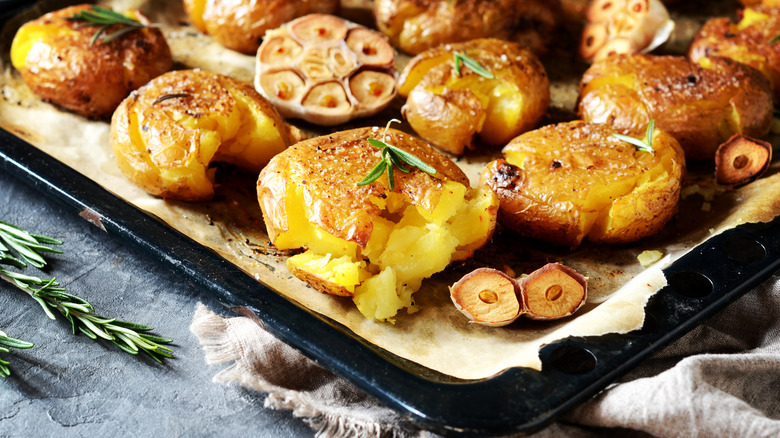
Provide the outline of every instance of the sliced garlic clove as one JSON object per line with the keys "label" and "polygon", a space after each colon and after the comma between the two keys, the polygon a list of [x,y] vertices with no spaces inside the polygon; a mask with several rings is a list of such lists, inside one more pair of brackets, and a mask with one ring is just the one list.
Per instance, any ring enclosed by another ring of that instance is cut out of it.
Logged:
{"label": "sliced garlic clove", "polygon": [[626,54],[634,52],[632,42],[625,38],[621,38],[617,39],[613,39],[609,41],[600,48],[593,59],[593,61],[598,61],[617,54]]}
{"label": "sliced garlic clove", "polygon": [[303,99],[302,104],[305,110],[310,113],[307,119],[313,122],[328,125],[332,125],[342,123],[349,120],[352,105],[349,101],[345,90],[341,83],[333,81],[315,85]]}
{"label": "sliced garlic clove", "polygon": [[395,78],[391,75],[386,73],[368,70],[364,70],[350,78],[349,85],[351,93],[355,97],[362,107],[370,108],[383,105],[394,96],[396,83]]}
{"label": "sliced garlic clove", "polygon": [[358,66],[354,54],[347,49],[341,46],[333,47],[328,50],[328,63],[332,71],[339,77],[346,77],[354,71]]}
{"label": "sliced garlic clove", "polygon": [[626,0],[593,0],[588,7],[586,14],[587,21],[591,23],[605,23],[611,20],[615,15],[617,13],[624,10],[626,6]]}
{"label": "sliced garlic clove", "polygon": [[290,30],[293,34],[306,43],[317,44],[323,44],[344,39],[348,33],[348,28],[345,22],[339,18],[331,15],[319,14],[311,14],[298,19],[291,23]]}
{"label": "sliced garlic clove", "polygon": [[346,40],[347,45],[356,55],[359,61],[364,65],[379,66],[387,65],[393,62],[395,55],[393,48],[381,35],[374,31],[362,28],[356,28],[351,31]]}
{"label": "sliced garlic clove", "polygon": [[287,35],[281,35],[268,39],[263,44],[258,54],[259,61],[268,66],[282,65],[287,66],[291,65],[302,52],[303,47]]}
{"label": "sliced garlic clove", "polygon": [[480,268],[467,274],[450,287],[450,296],[456,308],[474,323],[496,327],[508,325],[517,319],[521,312],[521,303],[518,298],[519,292],[519,287],[516,281],[501,271],[489,268]]}
{"label": "sliced garlic clove", "polygon": [[327,63],[327,52],[325,48],[317,47],[306,50],[298,66],[308,80],[315,81],[336,78]]}
{"label": "sliced garlic clove", "polygon": [[290,70],[284,70],[263,74],[260,79],[260,84],[265,95],[286,102],[291,102],[296,103],[300,101],[305,89],[305,84],[303,79],[296,73]]}
{"label": "sliced garlic clove", "polygon": [[593,59],[606,42],[607,38],[607,31],[606,26],[602,23],[593,23],[586,26],[581,39],[579,52],[583,59]]}

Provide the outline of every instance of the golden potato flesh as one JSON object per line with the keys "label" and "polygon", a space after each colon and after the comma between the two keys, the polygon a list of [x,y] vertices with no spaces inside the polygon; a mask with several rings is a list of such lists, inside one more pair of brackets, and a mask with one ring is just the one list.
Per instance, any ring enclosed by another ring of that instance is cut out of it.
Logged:
{"label": "golden potato flesh", "polygon": [[293,19],[312,13],[321,13],[328,14],[335,13],[339,8],[339,0],[183,0],[184,8],[194,26],[202,32],[212,36],[217,42],[230,49],[247,54],[254,54],[260,45],[267,30],[276,28]]}
{"label": "golden potato flesh", "polygon": [[[90,9],[90,5],[78,5],[52,12],[25,24],[18,30],[12,42],[11,61],[31,90],[49,102],[76,113],[92,119],[109,118],[118,105],[130,92],[157,76],[171,69],[172,62],[170,49],[159,29],[149,27],[133,30],[105,44],[106,37],[124,28],[117,25],[111,26],[92,45],[91,40],[98,27],[84,27],[85,22],[67,19],[78,13]],[[147,19],[136,11],[128,11],[125,15],[142,23],[149,24]]]}
{"label": "golden potato flesh", "polygon": [[[391,320],[401,308],[415,310],[412,295],[421,285],[422,280],[444,269],[452,260],[464,260],[488,240],[493,232],[498,204],[495,194],[486,186],[475,189],[469,187],[467,178],[455,164],[421,140],[395,130],[379,128],[361,128],[299,142],[274,158],[261,172],[258,181],[258,198],[268,233],[274,245],[281,249],[303,248],[307,251],[288,259],[287,264],[291,272],[317,289],[336,295],[351,296],[362,314],[371,319]],[[434,176],[408,165],[410,173],[394,170],[394,189],[390,190],[387,172],[373,183],[357,186],[381,158],[381,151],[368,143],[369,137],[408,151],[437,170]]]}
{"label": "golden potato flesh", "polygon": [[772,92],[769,82],[755,69],[725,58],[709,58],[704,62],[694,64],[681,57],[642,55],[617,55],[593,64],[584,74],[580,87],[579,114],[582,119],[589,122],[609,124],[624,134],[642,135],[650,121],[654,119],[657,127],[667,132],[677,139],[685,151],[687,160],[713,160],[717,147],[737,132],[758,139],[769,133],[773,115]]}
{"label": "golden potato flesh", "polygon": [[516,42],[538,53],[544,51],[559,20],[560,4],[557,0],[374,0],[373,11],[378,29],[388,36],[394,46],[410,54],[415,55],[442,44],[468,41],[479,38],[496,38]]}
{"label": "golden potato flesh", "polygon": [[223,75],[196,70],[170,71],[132,93],[115,111],[111,124],[110,141],[120,169],[127,178],[151,194],[167,198],[191,201],[209,200],[213,195],[213,169],[208,168],[211,162],[227,162],[252,172],[258,172],[275,155],[292,143],[290,131],[272,105],[265,100],[249,85]]}
{"label": "golden potato flesh", "polygon": [[774,8],[763,6],[757,6],[743,10],[741,19],[737,22],[733,22],[727,18],[713,18],[707,21],[697,35],[689,50],[689,57],[692,61],[696,62],[703,58],[715,56],[726,57],[748,65],[758,70],[769,79],[774,91],[775,102],[780,102],[780,44],[771,41],[780,33],[780,11]]}
{"label": "golden potato flesh", "polygon": [[[480,39],[462,43],[440,46],[422,53],[411,60],[399,79],[399,94],[408,98],[402,110],[413,129],[422,137],[442,149],[455,154],[462,154],[465,150],[485,146],[491,147],[502,146],[519,134],[535,127],[548,108],[550,99],[548,78],[544,68],[535,55],[517,44],[493,39]],[[460,74],[456,69],[456,54],[463,54],[477,62],[491,74],[493,78],[478,74],[458,60]]]}
{"label": "golden potato flesh", "polygon": [[614,137],[615,130],[609,126],[576,121],[543,127],[514,138],[504,149],[505,158],[490,163],[482,173],[482,179],[496,191],[500,200],[499,221],[507,227],[527,236],[576,248],[586,237],[589,241],[608,243],[623,243],[635,241],[658,232],[676,212],[685,165],[684,153],[675,139],[659,129],[654,130],[652,145],[654,153],[639,151],[634,145]]}

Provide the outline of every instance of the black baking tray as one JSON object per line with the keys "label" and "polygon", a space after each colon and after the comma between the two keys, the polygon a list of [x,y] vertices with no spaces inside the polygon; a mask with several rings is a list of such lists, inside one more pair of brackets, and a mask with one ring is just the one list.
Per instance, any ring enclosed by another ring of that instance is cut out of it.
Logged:
{"label": "black baking tray", "polygon": [[[0,168],[26,182],[44,194],[68,206],[81,216],[108,232],[139,248],[211,293],[228,307],[247,307],[259,317],[267,330],[332,372],[352,382],[422,427],[447,436],[486,436],[535,432],[575,406],[587,400],[663,346],[678,338],[780,269],[780,217],[766,224],[745,224],[716,236],[696,248],[664,270],[670,284],[654,295],[647,306],[645,326],[640,330],[624,335],[610,335],[588,338],[569,338],[543,347],[541,351],[542,371],[515,367],[488,379],[470,381],[455,379],[401,359],[364,341],[342,326],[295,304],[260,283],[215,253],[109,192],[79,173],[7,131],[0,129]],[[0,21],[15,8],[27,6],[25,2],[0,0]]]}
{"label": "black baking tray", "polygon": [[16,176],[48,196],[62,202],[96,225],[138,247],[213,294],[228,307],[247,307],[262,320],[266,329],[334,373],[347,379],[401,413],[420,426],[445,435],[476,436],[529,433],[539,430],[570,409],[591,397],[663,346],[676,339],[780,269],[780,216],[765,224],[745,224],[715,236],[663,270],[670,284],[653,296],[647,306],[645,326],[641,330],[624,335],[608,335],[590,338],[569,338],[543,347],[541,351],[542,371],[515,367],[489,379],[470,381],[454,379],[410,363],[365,342],[348,330],[289,301],[260,283],[215,253],[109,192],[79,173],[5,130],[0,129],[0,168]]}

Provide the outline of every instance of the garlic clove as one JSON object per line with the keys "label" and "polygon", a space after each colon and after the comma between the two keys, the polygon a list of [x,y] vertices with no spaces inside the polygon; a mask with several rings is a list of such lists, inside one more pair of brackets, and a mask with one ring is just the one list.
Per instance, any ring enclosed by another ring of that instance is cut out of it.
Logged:
{"label": "garlic clove", "polygon": [[298,102],[305,91],[305,85],[304,81],[298,74],[291,70],[283,70],[275,72],[267,73],[260,77],[260,84],[265,95],[273,99],[277,99],[287,102]]}
{"label": "garlic clove", "polygon": [[301,45],[288,36],[284,35],[269,38],[264,43],[258,54],[260,62],[270,66],[274,66],[278,65],[289,66],[301,53],[303,49]]}
{"label": "garlic clove", "polygon": [[360,28],[356,28],[350,32],[346,40],[347,46],[357,55],[359,62],[366,65],[379,66],[387,65],[393,62],[395,55],[393,48],[381,35],[371,30]]}
{"label": "garlic clove", "polygon": [[471,320],[469,322],[496,327],[507,325],[516,320],[521,310],[521,304],[518,299],[518,289],[516,281],[501,271],[489,268],[480,268],[467,274],[450,287],[450,296],[457,309]]}
{"label": "garlic clove", "polygon": [[384,105],[389,100],[393,98],[396,84],[395,78],[389,74],[381,72],[369,70],[364,70],[351,77],[349,81],[350,91],[362,107],[371,108]]}
{"label": "garlic clove", "polygon": [[544,320],[552,320],[569,316],[578,310],[587,301],[587,278],[568,266],[557,263],[550,263],[520,279],[520,287],[525,316],[531,319]]}
{"label": "garlic clove", "polygon": [[325,125],[334,125],[343,123],[350,119],[352,106],[348,99],[346,91],[340,82],[330,81],[314,85],[302,100],[301,104],[310,115],[314,123]]}
{"label": "garlic clove", "polygon": [[290,31],[302,41],[306,43],[315,44],[324,44],[344,39],[348,33],[348,28],[345,22],[339,18],[331,15],[321,14],[310,14],[294,21],[290,27]]}

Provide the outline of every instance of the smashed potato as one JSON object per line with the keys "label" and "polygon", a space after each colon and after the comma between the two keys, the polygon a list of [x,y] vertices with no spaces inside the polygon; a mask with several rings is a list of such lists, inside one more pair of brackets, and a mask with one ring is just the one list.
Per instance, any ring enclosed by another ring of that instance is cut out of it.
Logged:
{"label": "smashed potato", "polygon": [[560,6],[557,0],[375,0],[373,10],[378,29],[388,36],[392,44],[407,53],[415,55],[442,44],[460,42],[481,38],[496,38],[516,42],[538,53],[545,50],[559,21]]}
{"label": "smashed potato", "polygon": [[[260,174],[258,181],[258,198],[270,240],[280,249],[305,249],[304,253],[288,258],[287,265],[293,274],[321,291],[351,297],[366,319],[391,320],[401,308],[415,311],[412,295],[421,285],[422,280],[442,270],[452,261],[466,259],[490,238],[494,229],[498,200],[489,187],[470,188],[468,180],[459,167],[421,140],[396,130],[375,128],[362,128],[336,133],[300,142],[273,158]],[[409,174],[397,169],[394,173],[394,189],[390,189],[387,173],[368,185],[358,185],[381,158],[381,150],[369,144],[368,139],[379,140],[412,154],[435,169],[435,176],[408,165]]]}
{"label": "smashed potato", "polygon": [[706,58],[695,64],[682,57],[637,55],[615,55],[594,64],[584,73],[580,87],[578,111],[584,121],[610,124],[620,132],[632,135],[642,135],[651,120],[655,119],[657,127],[676,138],[685,151],[687,160],[712,160],[719,145],[734,134],[739,133],[759,139],[769,132],[773,116],[772,90],[768,80],[755,69],[726,58]]}
{"label": "smashed potato", "polygon": [[254,54],[260,45],[267,30],[276,28],[293,19],[312,13],[320,13],[329,14],[334,13],[340,8],[338,0],[212,0],[183,0],[184,8],[194,27],[204,33],[212,36],[217,42],[230,49],[247,54]]}
{"label": "smashed potato", "polygon": [[604,243],[625,243],[635,241],[658,232],[676,212],[685,166],[684,154],[676,139],[656,127],[652,137],[653,153],[638,150],[634,145],[614,137],[615,129],[603,124],[592,124],[577,121],[547,126],[524,134],[511,141],[503,150],[505,158],[488,163],[481,178],[495,190],[500,200],[499,220],[503,225],[524,235],[557,244],[577,247],[584,239]]}
{"label": "smashed potato", "polygon": [[[25,24],[18,30],[12,42],[11,61],[29,88],[46,101],[91,119],[104,119],[110,117],[118,105],[130,92],[157,76],[171,69],[172,61],[170,49],[160,29],[151,27],[137,28],[107,42],[107,38],[114,33],[129,28],[118,25],[109,26],[93,44],[92,39],[97,27],[85,27],[83,21],[71,19],[74,15],[90,9],[91,5],[76,5],[52,12]],[[129,10],[125,15],[148,27],[149,21],[137,10]]]}
{"label": "smashed potato", "polygon": [[[399,95],[409,98],[401,111],[412,127],[421,137],[442,149],[455,154],[461,154],[467,149],[474,149],[481,145],[492,147],[502,146],[519,134],[535,127],[547,110],[550,100],[549,81],[544,68],[535,55],[517,44],[495,39],[480,39],[462,43],[443,45],[424,52],[412,59],[399,78]],[[476,72],[457,58],[462,54],[475,61],[487,70],[492,78]]]}
{"label": "smashed potato", "polygon": [[231,163],[252,172],[258,172],[275,155],[294,142],[297,131],[292,132],[273,107],[249,85],[223,75],[197,70],[183,70],[166,73],[132,93],[118,107],[111,121],[110,141],[120,169],[127,178],[151,194],[172,199],[191,201],[202,201],[211,199],[214,193],[214,169],[208,166],[213,162]]}
{"label": "smashed potato", "polygon": [[707,21],[697,35],[689,49],[689,57],[692,61],[697,62],[704,57],[715,56],[726,57],[748,65],[758,70],[769,79],[774,91],[775,102],[780,102],[780,44],[773,42],[773,38],[780,34],[780,12],[770,7],[764,6],[757,6],[743,10],[741,19],[736,23],[727,18],[713,18]]}

